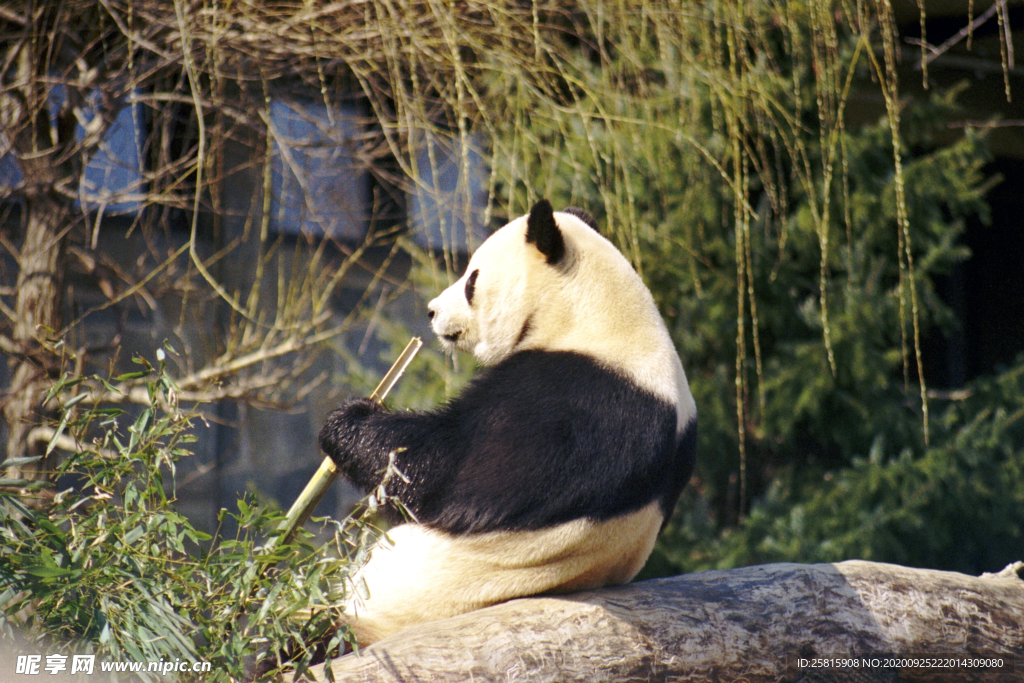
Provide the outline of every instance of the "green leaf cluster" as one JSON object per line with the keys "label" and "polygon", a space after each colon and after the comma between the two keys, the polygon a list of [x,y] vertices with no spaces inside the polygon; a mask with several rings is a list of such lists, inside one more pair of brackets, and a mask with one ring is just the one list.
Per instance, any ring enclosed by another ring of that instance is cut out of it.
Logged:
{"label": "green leaf cluster", "polygon": [[[335,651],[349,632],[335,630],[345,592],[353,590],[350,576],[363,560],[373,530],[362,516],[334,525],[328,546],[315,545],[305,530],[289,546],[274,545],[284,515],[251,499],[238,501],[237,535],[206,535],[173,508],[176,464],[189,454],[197,414],[178,405],[176,385],[166,371],[162,350],[158,368],[139,358],[143,371],[115,378],[116,385],[98,378],[60,379],[49,397],[61,402],[61,417],[50,446],[62,435],[72,436],[78,447],[59,463],[52,500],[41,508],[27,506],[18,482],[4,481],[0,490],[0,636],[65,645],[71,651],[96,654],[103,660],[211,662],[211,673],[181,675],[180,680],[224,681],[241,679],[258,654],[291,652],[301,670],[313,655],[302,644],[322,639]],[[124,382],[142,382],[150,400],[135,414],[93,402],[94,390],[116,391]],[[131,676],[156,681],[156,675],[145,671]]]}
{"label": "green leaf cluster", "polygon": [[674,531],[677,543],[663,546],[663,552],[680,565],[729,567],[743,564],[784,561],[830,562],[854,558],[975,573],[997,569],[1022,556],[1024,545],[1024,359],[996,377],[974,382],[969,398],[946,405],[935,421],[935,444],[917,455],[911,448],[891,445],[880,433],[863,456],[854,457],[850,466],[826,470],[790,468],[773,481],[743,524],[718,536],[678,543],[685,520]]}

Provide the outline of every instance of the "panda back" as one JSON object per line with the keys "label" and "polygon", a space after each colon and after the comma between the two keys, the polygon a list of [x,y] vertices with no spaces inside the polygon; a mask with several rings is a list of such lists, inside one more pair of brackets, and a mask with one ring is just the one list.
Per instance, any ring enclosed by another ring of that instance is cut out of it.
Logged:
{"label": "panda back", "polygon": [[550,528],[580,517],[600,522],[634,512],[655,501],[667,517],[693,466],[692,435],[695,425],[679,433],[676,406],[587,356],[576,353],[533,351],[519,352],[486,371],[438,414],[434,432],[442,440],[437,457],[418,458],[411,445],[409,462],[431,470],[418,478],[427,483],[408,500],[420,522],[456,534]]}

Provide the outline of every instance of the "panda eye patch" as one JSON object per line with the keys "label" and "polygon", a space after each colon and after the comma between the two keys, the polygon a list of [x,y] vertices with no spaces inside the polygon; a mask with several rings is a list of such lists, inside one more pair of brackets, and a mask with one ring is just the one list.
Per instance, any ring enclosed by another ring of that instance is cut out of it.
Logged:
{"label": "panda eye patch", "polygon": [[475,291],[475,284],[479,273],[479,269],[477,269],[472,272],[467,280],[465,287],[465,293],[468,304],[472,304],[473,298]]}

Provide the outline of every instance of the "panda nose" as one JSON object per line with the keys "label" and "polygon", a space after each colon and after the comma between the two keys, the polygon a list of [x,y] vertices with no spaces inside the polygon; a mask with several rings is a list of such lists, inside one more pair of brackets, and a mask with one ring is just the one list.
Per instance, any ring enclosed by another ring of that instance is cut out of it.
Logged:
{"label": "panda nose", "polygon": [[428,312],[427,310],[428,319],[432,320],[435,316],[436,311],[432,308],[432,304],[428,304]]}

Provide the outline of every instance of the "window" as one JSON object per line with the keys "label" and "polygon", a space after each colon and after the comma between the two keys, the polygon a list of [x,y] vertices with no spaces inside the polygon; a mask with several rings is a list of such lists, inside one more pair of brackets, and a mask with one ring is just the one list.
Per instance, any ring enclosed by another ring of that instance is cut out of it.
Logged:
{"label": "window", "polygon": [[[131,102],[120,110],[86,167],[79,188],[78,205],[90,211],[102,210],[104,215],[127,214],[137,213],[142,206],[146,189],[143,172],[144,112],[141,104]],[[76,128],[76,139],[80,142],[85,138],[85,130],[80,123]],[[85,116],[89,118],[96,115],[92,109],[86,109]]]}
{"label": "window", "polygon": [[365,237],[368,221],[369,178],[357,165],[352,145],[359,132],[356,107],[334,107],[329,117],[325,104],[312,101],[275,101],[271,103],[271,136],[273,140],[271,222],[271,228],[279,232],[323,236],[349,241],[358,241]]}
{"label": "window", "polygon": [[[448,249],[454,252],[467,253],[475,249],[488,235],[483,220],[487,204],[487,170],[479,151],[478,139],[474,138],[466,154],[468,177],[464,177],[462,153],[457,139],[442,140],[432,135],[416,157],[420,182],[410,199],[409,216],[414,232],[414,240],[422,247],[433,250]],[[467,231],[467,219],[470,224]]]}
{"label": "window", "polygon": [[[142,105],[132,102],[121,109],[87,164],[80,183],[76,206],[90,211],[103,210],[105,215],[135,213],[141,208],[145,190],[144,175],[142,171],[142,146],[145,127]],[[0,135],[0,151],[6,151],[0,158],[0,201],[25,179],[15,153],[8,150],[9,140]],[[63,86],[57,86],[50,92],[51,125],[56,125],[56,113],[65,101]],[[85,139],[85,129],[79,121],[75,134],[79,143]],[[92,107],[84,107],[83,118],[90,119],[97,114]]]}
{"label": "window", "polygon": [[[13,189],[23,181],[23,175],[17,162],[12,153],[0,155],[0,200],[4,200]],[[3,135],[0,139],[0,149],[6,149],[9,143]]]}

